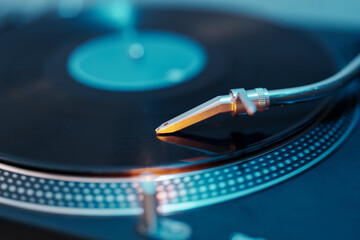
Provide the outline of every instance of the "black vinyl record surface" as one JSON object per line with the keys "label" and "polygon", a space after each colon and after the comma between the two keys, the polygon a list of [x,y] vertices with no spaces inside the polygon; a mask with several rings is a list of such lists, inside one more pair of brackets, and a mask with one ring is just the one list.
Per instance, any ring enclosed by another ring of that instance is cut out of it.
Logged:
{"label": "black vinyl record surface", "polygon": [[134,169],[193,167],[213,161],[221,161],[228,157],[256,151],[261,147],[290,135],[312,119],[323,106],[324,100],[276,109],[251,117],[233,118],[229,115],[218,116],[188,128],[175,135],[157,137],[154,130],[159,124],[216,96],[227,94],[230,89],[241,87],[247,89],[258,87],[273,89],[309,84],[329,76],[337,69],[334,59],[317,41],[305,33],[280,27],[263,21],[241,16],[199,11],[160,9],[142,9],[137,25],[139,30],[158,30],[178,33],[195,40],[205,48],[208,55],[207,65],[201,73],[182,84],[158,90],[133,92],[104,90],[88,87],[74,80],[67,71],[67,61],[72,52],[81,44],[90,39],[119,31],[86,14],[72,19],[59,19],[50,16],[0,35],[0,156],[3,161],[24,166],[55,171],[108,174],[130,172]]}

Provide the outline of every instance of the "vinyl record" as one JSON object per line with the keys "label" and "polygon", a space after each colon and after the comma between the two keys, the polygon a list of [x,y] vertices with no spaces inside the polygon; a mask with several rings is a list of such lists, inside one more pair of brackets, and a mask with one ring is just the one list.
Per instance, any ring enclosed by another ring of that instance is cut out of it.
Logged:
{"label": "vinyl record", "polygon": [[[221,164],[237,156],[237,162],[246,156],[280,143],[321,117],[328,105],[326,100],[300,104],[257,114],[253,117],[233,118],[229,115],[221,115],[190,127],[176,134],[157,137],[154,130],[159,124],[216,96],[227,94],[229,89],[241,87],[247,89],[258,87],[273,89],[309,84],[329,76],[337,70],[335,59],[313,38],[306,33],[282,27],[253,18],[205,11],[145,8],[139,10],[139,18],[136,24],[140,38],[145,33],[171,35],[201,46],[206,55],[206,60],[185,82],[148,89],[112,89],[87,85],[75,78],[69,71],[69,58],[85,44],[103,38],[121,34],[125,31],[109,24],[102,18],[94,17],[94,13],[89,12],[72,19],[64,19],[48,16],[0,35],[0,158],[4,161],[29,168],[84,174],[132,174],[135,170],[153,168],[166,171],[201,168],[209,164]],[[121,79],[126,73],[125,69],[114,70],[115,78]],[[155,71],[165,65],[148,63],[146,67]],[[160,57],[169,53],[160,51]],[[132,82],[131,78],[120,81]]]}

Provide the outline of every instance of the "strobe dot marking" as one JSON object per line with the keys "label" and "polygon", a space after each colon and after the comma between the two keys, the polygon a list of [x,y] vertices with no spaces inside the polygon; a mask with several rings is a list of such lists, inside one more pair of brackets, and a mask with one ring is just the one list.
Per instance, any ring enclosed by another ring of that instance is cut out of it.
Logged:
{"label": "strobe dot marking", "polygon": [[[182,206],[200,206],[221,201],[235,194],[249,193],[280,178],[285,178],[303,170],[320,160],[345,138],[356,121],[357,111],[350,110],[338,118],[334,118],[318,123],[316,131],[305,132],[296,139],[281,147],[254,158],[249,162],[242,162],[229,166],[220,167],[192,173],[173,175],[165,180],[156,181],[157,198],[159,199],[161,209],[168,212],[183,210]],[[105,215],[114,211],[127,213],[140,207],[142,195],[138,179],[117,179],[117,182],[96,182],[96,180],[87,181],[73,180],[69,177],[65,177],[61,180],[38,177],[8,170],[0,169],[0,200],[5,199],[7,204],[13,204],[21,207],[21,203],[30,204],[31,208],[35,206],[39,208],[46,206],[46,211],[62,212],[63,209],[72,208],[70,212],[76,214],[76,210],[86,210],[91,209]],[[107,212],[103,210],[112,210]]]}

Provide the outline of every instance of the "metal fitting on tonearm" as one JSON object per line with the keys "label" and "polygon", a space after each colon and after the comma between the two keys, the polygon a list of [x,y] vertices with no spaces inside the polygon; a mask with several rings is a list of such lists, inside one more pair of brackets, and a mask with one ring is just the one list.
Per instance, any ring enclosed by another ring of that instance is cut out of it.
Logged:
{"label": "metal fitting on tonearm", "polygon": [[232,110],[231,112],[233,116],[252,115],[257,112],[261,112],[269,109],[270,104],[270,100],[268,90],[265,88],[256,88],[252,90],[246,90],[242,88],[238,88],[236,89],[230,89],[230,93],[232,105]]}

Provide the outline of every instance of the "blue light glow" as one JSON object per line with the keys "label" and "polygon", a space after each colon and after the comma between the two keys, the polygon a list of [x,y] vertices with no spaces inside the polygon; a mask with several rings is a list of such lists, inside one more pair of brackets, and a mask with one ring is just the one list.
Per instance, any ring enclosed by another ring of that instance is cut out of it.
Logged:
{"label": "blue light glow", "polygon": [[134,43],[127,40],[120,34],[115,34],[97,38],[84,43],[75,50],[68,59],[68,70],[71,76],[77,81],[85,85],[95,88],[112,91],[145,91],[166,88],[182,83],[191,79],[200,73],[206,65],[207,61],[207,55],[205,49],[198,43],[184,36],[168,32],[162,32],[149,31],[139,33]]}
{"label": "blue light glow", "polygon": [[94,9],[95,16],[99,18],[101,22],[105,22],[110,25],[120,28],[133,28],[134,23],[136,19],[136,13],[134,5],[128,0],[111,0],[109,1],[99,1]]}

